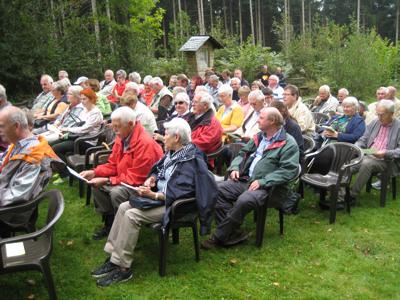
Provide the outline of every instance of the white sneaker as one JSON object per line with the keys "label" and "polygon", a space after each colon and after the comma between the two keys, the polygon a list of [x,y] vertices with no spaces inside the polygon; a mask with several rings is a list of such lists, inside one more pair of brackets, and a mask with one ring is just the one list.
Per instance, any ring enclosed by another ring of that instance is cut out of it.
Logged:
{"label": "white sneaker", "polygon": [[380,190],[381,188],[381,182],[382,181],[378,180],[377,181],[371,184],[372,188],[377,189],[375,190]]}

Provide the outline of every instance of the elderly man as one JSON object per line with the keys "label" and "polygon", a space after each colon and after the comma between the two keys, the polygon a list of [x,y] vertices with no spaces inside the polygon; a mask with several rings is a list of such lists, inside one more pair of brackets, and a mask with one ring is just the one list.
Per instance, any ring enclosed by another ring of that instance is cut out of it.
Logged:
{"label": "elderly man", "polygon": [[127,200],[133,193],[134,191],[120,184],[124,183],[135,186],[139,186],[143,183],[153,164],[160,159],[163,153],[161,148],[145,131],[142,125],[136,122],[137,115],[130,107],[120,107],[112,113],[111,117],[113,130],[117,135],[108,163],[99,166],[92,170],[84,171],[80,174],[90,182],[95,188],[93,192],[96,211],[104,216],[105,226],[93,235],[93,239],[100,239],[107,236],[114,219],[114,213],[118,208],[119,204]]}
{"label": "elderly man", "polygon": [[107,97],[111,95],[114,88],[116,84],[116,82],[114,78],[114,72],[111,70],[106,70],[104,74],[104,80],[100,82],[100,89],[99,93]]}
{"label": "elderly man", "polygon": [[399,170],[400,162],[400,121],[394,117],[394,103],[390,100],[380,100],[376,107],[376,113],[378,117],[369,124],[364,134],[355,144],[364,149],[371,149],[374,153],[364,157],[360,165],[354,170],[359,172],[354,184],[351,189],[350,193],[353,198],[357,197],[360,192],[370,178],[372,173],[383,172],[387,171],[388,164],[392,164],[395,172]]}
{"label": "elderly man", "polygon": [[233,90],[232,99],[236,101],[238,101],[240,98],[238,92],[241,86],[241,82],[239,78],[235,77],[234,76],[231,80],[230,85]]}
{"label": "elderly man", "polygon": [[228,170],[230,174],[230,180],[221,182],[218,186],[217,202],[215,208],[215,214],[217,227],[213,235],[201,244],[204,249],[210,249],[218,245],[227,246],[236,244],[245,240],[248,236],[239,229],[246,215],[252,210],[264,204],[267,199],[268,191],[272,186],[285,185],[290,180],[297,175],[299,160],[299,149],[295,140],[282,128],[284,121],[282,116],[276,108],[270,107],[261,110],[258,122],[261,131],[240,151],[238,156],[233,160]]}
{"label": "elderly man", "polygon": [[176,86],[182,87],[185,88],[187,93],[190,91],[189,79],[188,78],[185,74],[178,74],[177,77],[177,82]]}
{"label": "elderly man", "polygon": [[218,95],[218,90],[221,86],[223,84],[219,81],[219,77],[215,74],[210,76],[208,82],[206,86],[208,89],[209,94],[211,95],[213,99],[213,103],[216,109],[217,108],[221,105]]}
{"label": "elderly man", "polygon": [[244,120],[242,124],[233,134],[239,136],[242,141],[247,142],[257,134],[260,130],[258,124],[258,119],[261,111],[264,107],[264,94],[260,90],[256,90],[249,93],[249,101],[252,108],[251,112],[247,116]]}
{"label": "elderly man", "polygon": [[282,100],[283,98],[283,89],[279,84],[279,77],[276,75],[271,75],[268,80],[269,83],[268,88],[270,88],[273,92],[273,96],[275,100]]}
{"label": "elderly man", "polygon": [[293,85],[288,85],[284,88],[283,99],[284,103],[287,107],[291,116],[296,120],[300,127],[302,132],[306,134],[311,136],[315,131],[315,124],[312,115],[310,111],[305,104],[303,104],[299,96],[299,92],[297,87]]}
{"label": "elderly man", "polygon": [[[216,185],[212,175],[208,171],[202,153],[191,142],[191,133],[189,125],[182,119],[177,118],[165,123],[166,134],[164,140],[166,149],[166,153],[162,159],[155,164],[143,186],[139,187],[133,197],[120,205],[105,246],[103,250],[110,255],[103,264],[91,272],[92,277],[98,278],[97,285],[103,287],[129,280],[133,276],[131,266],[133,259],[134,250],[136,246],[141,228],[146,224],[160,222],[166,227],[168,223],[170,207],[174,201],[184,198],[195,197],[199,211],[199,216],[201,227],[199,232],[203,235],[210,231],[211,219],[216,193]],[[146,210],[140,209],[137,203],[143,199],[154,203],[153,207]]]}
{"label": "elderly man", "polygon": [[58,79],[61,80],[65,78],[68,78],[69,77],[69,73],[68,75],[67,71],[63,70],[60,70],[58,73]]}
{"label": "elderly man", "polygon": [[157,121],[161,120],[165,120],[168,116],[168,112],[171,108],[171,104],[172,102],[173,96],[171,92],[163,83],[162,79],[159,77],[153,77],[150,82],[152,89],[156,92],[150,104],[150,108],[157,117]]}
{"label": "elderly man", "polygon": [[[10,148],[1,156],[0,179],[0,206],[6,206],[30,200],[37,196],[45,186],[52,174],[50,164],[53,161],[59,161],[56,155],[44,138],[34,136],[30,131],[27,118],[25,112],[18,108],[13,106],[8,106],[0,111],[0,137],[10,143]],[[7,236],[7,232],[11,230],[13,224],[24,224],[29,220],[30,212],[16,215],[1,216],[0,221],[0,234],[2,237]]]}
{"label": "elderly man", "polygon": [[137,115],[137,119],[141,124],[144,128],[147,133],[152,137],[155,130],[157,130],[157,124],[154,115],[148,107],[139,101],[136,94],[132,91],[127,92],[125,89],[124,95],[120,101],[121,106],[127,106],[131,108]]}
{"label": "elderly man", "polygon": [[188,122],[192,131],[192,142],[202,151],[206,154],[214,152],[221,146],[223,130],[221,125],[214,115],[213,107],[213,100],[211,96],[207,93],[203,92],[195,93],[192,103],[192,113],[189,114]]}
{"label": "elderly man", "polygon": [[[378,101],[369,104],[366,113],[365,121],[367,125],[371,123],[377,117],[376,112],[376,107],[379,102],[380,101],[384,99],[389,99],[390,95],[389,90],[387,87],[379,87],[376,92],[376,100]],[[395,117],[400,117],[400,115],[396,115],[396,104],[394,114]],[[392,99],[390,99],[390,100],[394,100]]]}
{"label": "elderly man", "polygon": [[336,112],[336,110],[339,104],[339,101],[332,95],[330,91],[330,87],[327,85],[322,85],[319,89],[319,93],[317,97],[315,99],[313,105],[312,103],[311,111],[316,112],[327,114],[334,112]]}
{"label": "elderly man", "polygon": [[342,114],[344,113],[342,105],[343,100],[347,97],[349,96],[349,92],[346,88],[342,88],[338,90],[337,98],[339,102],[339,104],[336,110],[338,114]]}
{"label": "elderly man", "polygon": [[247,80],[245,79],[244,79],[242,70],[240,69],[235,69],[234,72],[234,77],[239,78],[240,80],[240,86],[245,86],[243,85],[250,86]]}
{"label": "elderly man", "polygon": [[33,113],[36,114],[44,112],[46,107],[50,103],[54,100],[54,96],[51,92],[53,88],[53,81],[52,77],[46,74],[45,74],[43,75],[42,75],[40,80],[40,84],[42,88],[42,91],[36,98],[33,102],[32,109]]}

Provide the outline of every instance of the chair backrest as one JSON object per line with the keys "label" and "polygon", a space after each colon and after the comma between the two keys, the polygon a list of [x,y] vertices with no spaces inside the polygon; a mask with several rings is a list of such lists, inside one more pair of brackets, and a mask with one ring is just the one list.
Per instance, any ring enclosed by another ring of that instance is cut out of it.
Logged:
{"label": "chair backrest", "polygon": [[238,154],[240,151],[245,145],[244,143],[232,143],[227,145],[227,148],[231,151],[232,157],[231,161],[229,162],[229,166],[232,161]]}
{"label": "chair backrest", "polygon": [[304,154],[308,154],[309,153],[315,148],[316,144],[313,138],[307,135],[303,135],[304,145]]}
{"label": "chair backrest", "polygon": [[329,120],[329,115],[322,113],[316,112],[312,112],[313,119],[315,123],[319,125],[323,124]]}
{"label": "chair backrest", "polygon": [[313,103],[314,103],[315,99],[311,98],[306,98],[308,99],[302,99],[303,104],[305,104],[309,109]]}
{"label": "chair backrest", "polygon": [[333,151],[333,155],[331,164],[330,168],[330,172],[339,173],[343,167],[343,166],[347,165],[351,163],[357,163],[361,161],[363,156],[361,149],[357,146],[353,144],[342,142],[338,142],[334,143],[329,143],[319,150],[321,152],[329,148]]}

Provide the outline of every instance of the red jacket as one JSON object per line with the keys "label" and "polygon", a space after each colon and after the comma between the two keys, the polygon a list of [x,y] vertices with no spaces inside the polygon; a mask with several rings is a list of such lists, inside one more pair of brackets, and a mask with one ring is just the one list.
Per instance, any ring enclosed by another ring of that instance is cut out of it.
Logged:
{"label": "red jacket", "polygon": [[192,132],[191,136],[192,138],[192,142],[202,151],[206,154],[214,152],[220,147],[222,143],[222,139],[223,129],[219,121],[216,119],[211,110],[209,110],[200,118],[199,122],[196,120],[189,120],[189,124],[190,124],[192,128]]}
{"label": "red jacket", "polygon": [[117,185],[123,182],[135,186],[143,184],[153,165],[163,156],[163,152],[161,146],[148,135],[140,123],[136,123],[131,136],[130,145],[127,151],[123,154],[123,144],[121,139],[117,136],[110,156],[107,163],[99,166],[94,170],[96,177],[109,177],[112,185]]}

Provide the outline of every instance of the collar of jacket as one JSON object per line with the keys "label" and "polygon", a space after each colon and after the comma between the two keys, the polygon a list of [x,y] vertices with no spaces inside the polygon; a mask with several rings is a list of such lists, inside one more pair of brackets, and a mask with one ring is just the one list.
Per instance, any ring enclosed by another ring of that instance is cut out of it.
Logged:
{"label": "collar of jacket", "polygon": [[189,123],[192,130],[192,131],[196,129],[197,126],[205,125],[210,125],[213,114],[213,113],[212,109],[207,110],[202,116],[197,119],[196,120],[195,114],[191,113],[190,112],[189,120],[188,124]]}
{"label": "collar of jacket", "polygon": [[[140,123],[141,122],[136,122],[132,132],[131,135],[129,146],[126,152],[126,153],[130,153],[134,151],[136,147],[136,146],[140,141],[141,138],[140,137],[144,134],[146,134],[143,127]],[[115,142],[117,145],[118,143],[122,150],[124,146],[123,143],[122,139],[118,136]]]}
{"label": "collar of jacket", "polygon": [[[279,148],[283,147],[286,143],[286,132],[283,127],[281,127],[281,131],[275,142],[274,142],[267,147],[264,151],[266,150],[270,150]],[[253,136],[255,146],[258,147],[259,144],[263,137],[261,136],[265,133],[262,132],[260,132],[257,134]]]}

